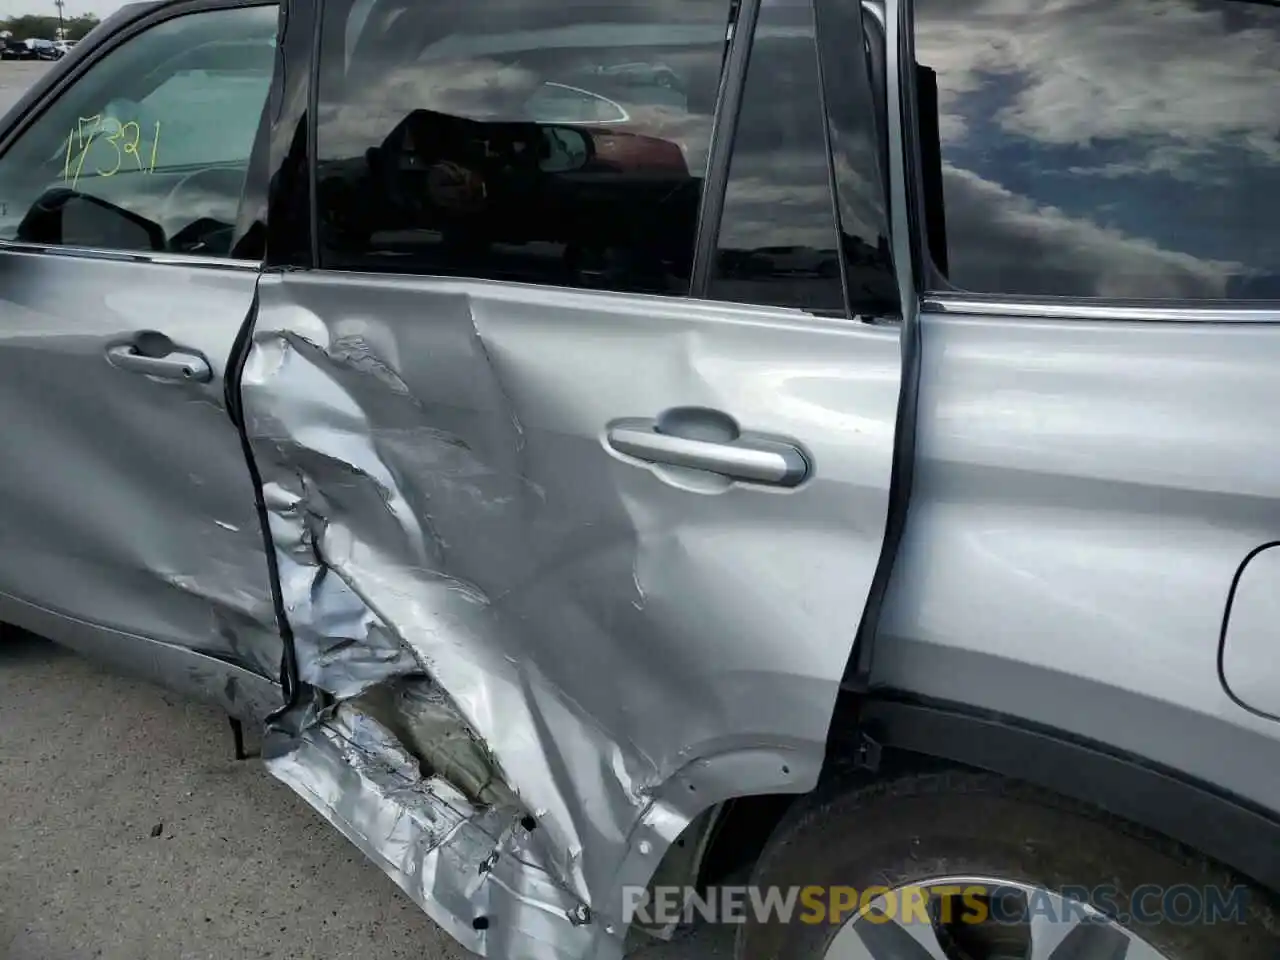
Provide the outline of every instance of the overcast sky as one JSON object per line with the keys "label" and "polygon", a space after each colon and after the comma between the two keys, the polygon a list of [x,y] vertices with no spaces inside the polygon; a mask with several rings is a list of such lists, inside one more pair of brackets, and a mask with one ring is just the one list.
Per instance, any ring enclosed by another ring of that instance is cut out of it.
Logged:
{"label": "overcast sky", "polygon": [[[0,18],[24,14],[41,14],[56,15],[56,7],[52,0],[0,0]],[[125,4],[129,0],[67,0],[64,9],[68,17],[90,12],[103,18]]]}

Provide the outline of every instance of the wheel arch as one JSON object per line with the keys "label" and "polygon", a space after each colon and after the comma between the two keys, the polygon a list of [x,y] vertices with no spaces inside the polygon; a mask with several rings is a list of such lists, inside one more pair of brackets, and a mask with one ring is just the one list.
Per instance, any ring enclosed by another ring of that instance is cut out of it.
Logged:
{"label": "wheel arch", "polygon": [[[833,734],[827,765],[834,771],[851,766],[877,769],[888,753],[899,766],[905,757],[944,762],[1013,778],[1094,807],[1193,849],[1273,891],[1280,891],[1280,861],[1272,852],[1280,847],[1280,820],[1271,812],[1217,787],[1130,753],[1018,717],[947,702],[921,698],[895,691],[881,691],[842,705]],[[851,713],[856,719],[851,727],[846,723]]]}
{"label": "wheel arch", "polygon": [[[1280,861],[1272,852],[1280,847],[1280,818],[1255,804],[1192,777],[1112,747],[1020,718],[958,703],[922,698],[894,690],[877,690],[869,694],[843,693],[834,715],[823,779],[814,794],[846,791],[872,782],[942,767],[968,768],[1021,781],[1098,809],[1198,852],[1261,886],[1280,894]],[[720,883],[753,862],[794,803],[806,802],[805,796],[767,795],[729,800],[699,866],[700,883]]]}

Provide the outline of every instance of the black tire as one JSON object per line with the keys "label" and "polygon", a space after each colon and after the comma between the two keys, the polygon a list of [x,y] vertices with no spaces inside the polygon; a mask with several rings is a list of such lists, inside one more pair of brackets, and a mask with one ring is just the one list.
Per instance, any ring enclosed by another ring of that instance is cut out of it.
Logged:
{"label": "black tire", "polygon": [[[1051,891],[1111,884],[1119,896],[1111,902],[1125,917],[1135,890],[1146,885],[1235,888],[1241,881],[1226,870],[1162,838],[1145,835],[1132,826],[1100,812],[998,777],[968,772],[941,772],[906,777],[799,804],[778,826],[757,863],[751,884],[786,888],[811,886],[892,887],[948,876],[986,877],[1032,885]],[[1122,924],[1172,960],[1276,960],[1280,955],[1280,919],[1271,896],[1250,888],[1241,922],[1187,925],[1126,922]],[[818,960],[842,925],[802,923],[795,917],[788,923],[751,920],[738,929],[736,960]]]}

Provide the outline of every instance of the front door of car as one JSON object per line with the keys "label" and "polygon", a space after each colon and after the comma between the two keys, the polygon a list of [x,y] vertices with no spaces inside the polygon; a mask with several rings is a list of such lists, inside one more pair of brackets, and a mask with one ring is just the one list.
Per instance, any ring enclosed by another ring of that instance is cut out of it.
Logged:
{"label": "front door of car", "polygon": [[[241,388],[250,441],[269,509],[300,679],[358,712],[373,703],[434,771],[459,767],[466,739],[439,735],[440,687],[523,803],[547,868],[600,916],[617,916],[617,885],[645,881],[678,831],[701,811],[731,795],[811,789],[820,771],[834,703],[880,563],[889,503],[902,359],[870,75],[862,58],[858,4],[817,3],[829,23],[819,44],[810,0],[741,4],[760,18],[748,67],[751,22],[730,23],[730,0],[658,5],[639,0],[586,7],[542,0],[506,4],[499,19],[481,3],[444,8],[402,0],[337,0],[324,5],[317,133],[318,269],[267,271]],[[421,816],[398,813],[392,842],[374,798],[392,781],[361,782],[363,749],[333,727],[353,772],[314,765],[305,747],[273,767],[438,916],[456,883],[477,909],[508,894],[483,882],[492,864],[452,862]],[[351,713],[302,711],[302,724],[344,723]],[[385,804],[433,795],[406,787]]]}
{"label": "front door of car", "polygon": [[212,697],[237,713],[258,713],[278,673],[280,654],[253,486],[224,399],[224,370],[253,302],[261,259],[233,249],[235,223],[274,66],[278,8],[268,4],[194,2],[120,15],[95,32],[94,48],[15,121],[0,151],[0,619],[126,664],[160,680]]}

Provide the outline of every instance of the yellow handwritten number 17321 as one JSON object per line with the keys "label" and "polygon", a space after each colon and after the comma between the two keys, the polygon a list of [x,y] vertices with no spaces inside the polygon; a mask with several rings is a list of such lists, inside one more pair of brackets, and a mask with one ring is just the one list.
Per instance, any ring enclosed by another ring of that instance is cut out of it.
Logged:
{"label": "yellow handwritten number 17321", "polygon": [[141,127],[136,121],[116,122],[114,132],[104,133],[101,115],[78,119],[77,127],[68,133],[64,165],[64,182],[76,188],[84,170],[86,160],[94,141],[109,143],[114,150],[114,162],[105,167],[96,167],[94,173],[101,177],[111,177],[125,169],[136,167],[138,173],[152,173],[155,169],[161,134],[161,122],[156,122],[149,150],[143,141]]}

